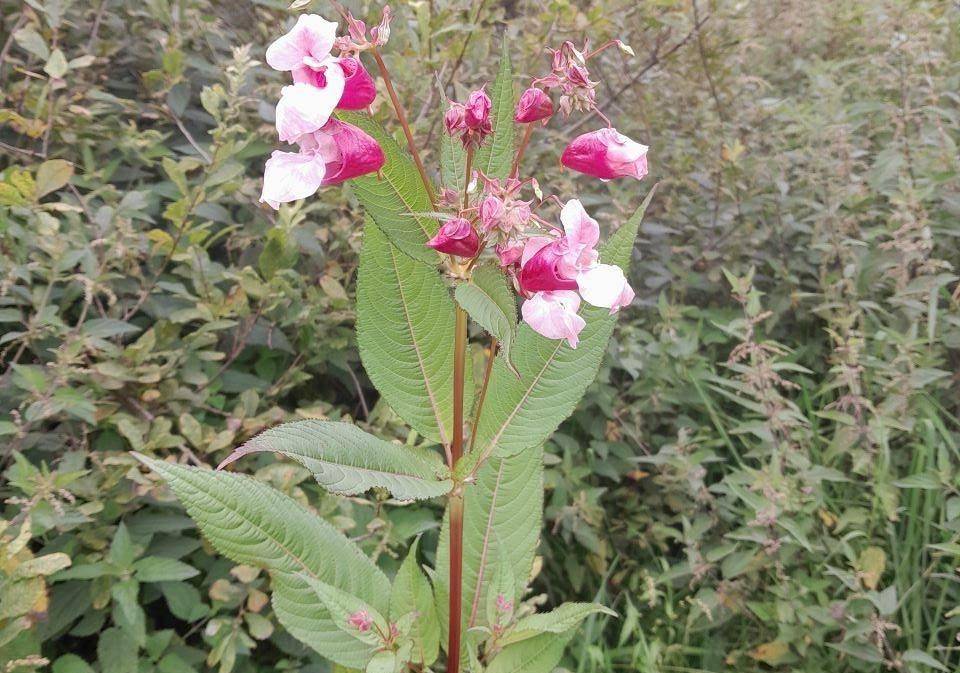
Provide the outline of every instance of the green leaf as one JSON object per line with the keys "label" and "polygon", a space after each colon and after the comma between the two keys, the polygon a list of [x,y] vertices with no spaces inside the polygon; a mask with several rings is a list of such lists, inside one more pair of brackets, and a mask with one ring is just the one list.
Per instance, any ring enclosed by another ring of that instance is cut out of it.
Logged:
{"label": "green leaf", "polygon": [[138,645],[124,630],[113,626],[100,633],[97,648],[98,659],[102,673],[138,673]]}
{"label": "green leaf", "polygon": [[[36,176],[36,198],[39,199],[52,192],[60,189],[65,186],[73,175],[74,171],[73,165],[68,161],[60,159],[54,159],[43,162],[39,167]],[[60,54],[60,59],[64,58],[62,54],[58,49],[54,54]]]}
{"label": "green leaf", "polygon": [[[581,313],[587,324],[581,333],[578,349],[572,349],[564,341],[549,339],[537,334],[526,323],[520,327],[513,349],[513,362],[520,374],[519,379],[511,373],[505,363],[499,360],[494,364],[485,405],[479,421],[474,451],[493,455],[509,456],[544,442],[564,419],[569,416],[596,375],[617,319],[606,309],[585,305]],[[634,214],[608,241],[600,253],[600,260],[628,270],[631,252],[644,212],[654,193],[653,189]]]}
{"label": "green leaf", "polygon": [[466,153],[463,143],[444,132],[441,136],[440,158],[441,172],[441,178],[443,186],[456,192],[461,195],[465,189]]}
{"label": "green leaf", "polygon": [[395,622],[411,612],[417,612],[410,635],[414,642],[412,661],[419,663],[425,667],[429,666],[437,659],[439,648],[440,628],[434,604],[433,594],[429,582],[417,562],[417,552],[419,544],[419,539],[411,547],[395,578],[390,600],[390,619]]}
{"label": "green leaf", "polygon": [[[453,402],[453,376],[455,305],[440,275],[434,268],[400,253],[368,218],[364,232],[357,283],[357,336],[362,362],[373,383],[396,413],[422,435],[448,445],[452,436]],[[467,368],[465,408],[470,408],[473,389],[471,368]]]}
{"label": "green leaf", "polygon": [[572,631],[564,634],[545,633],[524,641],[508,645],[497,655],[485,670],[485,673],[551,673],[559,662],[572,635]]}
{"label": "green leaf", "polygon": [[355,545],[331,525],[278,491],[248,476],[189,467],[165,462],[134,454],[138,459],[165,479],[214,547],[235,562],[268,569],[272,578],[273,608],[279,620],[292,635],[324,656],[345,666],[363,669],[369,657],[369,647],[346,635],[332,619],[327,609],[303,579],[304,575],[332,584],[355,595],[381,611],[385,611],[390,589],[388,579]]}
{"label": "green leaf", "polygon": [[191,578],[199,574],[198,570],[187,564],[171,558],[151,556],[136,561],[133,565],[136,579],[141,582],[154,582],[179,581]]}
{"label": "green leaf", "polygon": [[[519,585],[524,584],[530,574],[537,545],[539,540],[543,501],[542,450],[538,447],[512,457],[490,459],[478,472],[476,482],[466,488],[464,505],[463,560],[463,627],[488,626],[486,608],[490,591],[495,587],[499,573],[497,566],[503,562],[510,563],[510,573]],[[449,570],[448,544],[449,536],[449,516],[444,519],[437,551],[435,590],[441,625],[445,632],[448,620]]]}
{"label": "green leaf", "polygon": [[[383,642],[380,634],[389,633],[389,625],[387,621],[376,609],[357,597],[336,587],[304,574],[303,578],[326,607],[335,624],[348,636],[375,648]],[[372,622],[372,626],[365,631],[351,624],[349,620],[358,613],[364,613]]]}
{"label": "green leaf", "polygon": [[108,560],[114,565],[125,569],[131,567],[137,555],[142,552],[133,542],[125,524],[121,521],[114,535],[108,555]]}
{"label": "green leaf", "polygon": [[355,178],[350,181],[351,189],[363,206],[365,211],[396,247],[412,258],[435,265],[439,262],[438,253],[424,245],[435,234],[439,227],[438,219],[429,215],[434,209],[414,163],[407,150],[401,147],[378,123],[365,113],[338,111],[338,116],[344,121],[358,127],[376,140],[384,151],[386,160],[380,175],[368,175]]}
{"label": "green leaf", "polygon": [[515,105],[513,85],[513,74],[508,43],[505,38],[502,45],[501,58],[498,73],[492,87],[491,94],[492,103],[491,116],[493,131],[486,141],[477,151],[474,167],[491,177],[504,178],[508,176],[514,157],[514,140],[515,130],[514,117]]}
{"label": "green leaf", "polygon": [[93,669],[85,661],[75,654],[67,654],[58,658],[52,665],[52,673],[94,673]]}
{"label": "green leaf", "polygon": [[490,334],[498,339],[505,364],[519,379],[519,375],[510,360],[510,353],[517,326],[517,316],[515,296],[503,272],[493,265],[481,265],[475,269],[470,282],[459,283],[455,291],[455,297],[460,306],[480,325]]}
{"label": "green leaf", "polygon": [[528,639],[543,633],[562,634],[577,628],[584,619],[593,614],[600,613],[616,616],[616,612],[602,605],[594,603],[565,603],[552,611],[530,615],[519,620],[504,637],[503,642],[506,644]]}
{"label": "green leaf", "polygon": [[373,487],[387,488],[396,498],[403,500],[425,499],[446,494],[452,487],[448,469],[438,453],[425,449],[388,442],[373,436],[348,423],[313,420],[305,420],[285,424],[269,429],[242,445],[220,464],[219,469],[245,455],[256,452],[273,451],[288,456],[312,472],[320,485],[334,493],[346,495],[360,494]]}

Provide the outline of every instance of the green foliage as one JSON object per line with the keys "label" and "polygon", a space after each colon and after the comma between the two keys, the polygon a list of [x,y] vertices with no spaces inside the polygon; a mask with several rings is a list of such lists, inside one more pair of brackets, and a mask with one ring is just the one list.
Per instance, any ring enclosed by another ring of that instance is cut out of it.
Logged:
{"label": "green foliage", "polygon": [[452,390],[454,340],[454,303],[445,284],[435,269],[402,254],[369,219],[365,227],[357,285],[357,337],[362,360],[373,382],[390,405],[410,426],[431,440],[447,443],[452,435],[453,401]]}
{"label": "green foliage", "polygon": [[492,105],[490,115],[492,127],[492,133],[488,141],[477,150],[475,161],[475,168],[492,178],[507,178],[515,155],[514,145],[515,127],[514,118],[515,99],[513,85],[513,71],[510,54],[510,47],[507,40],[503,40],[499,62],[498,72],[492,86],[490,94]]}
{"label": "green foliage", "polygon": [[505,365],[509,368],[513,368],[510,356],[513,341],[517,328],[517,319],[516,298],[507,278],[498,268],[492,265],[481,265],[474,269],[470,281],[458,284],[455,290],[455,298],[458,304],[481,326],[492,336],[498,339]]}
{"label": "green foliage", "polygon": [[406,447],[379,439],[350,424],[311,420],[305,420],[281,425],[267,430],[239,447],[221,464],[221,468],[247,454],[265,451],[273,451],[291,458],[310,470],[320,485],[330,492],[345,495],[357,495],[375,487],[387,489],[399,500],[413,500],[441,496],[450,491],[452,485],[447,468],[437,452],[415,447]]}

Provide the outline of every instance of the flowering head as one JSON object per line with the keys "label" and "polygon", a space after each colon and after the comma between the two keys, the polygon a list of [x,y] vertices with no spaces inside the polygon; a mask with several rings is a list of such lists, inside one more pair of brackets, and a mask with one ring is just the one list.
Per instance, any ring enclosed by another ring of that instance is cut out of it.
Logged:
{"label": "flowering head", "polygon": [[517,123],[530,123],[547,119],[552,116],[554,111],[553,104],[549,96],[541,89],[534,87],[530,87],[521,94],[516,107],[514,118]]}
{"label": "flowering head", "polygon": [[481,242],[477,233],[469,220],[462,217],[457,217],[444,222],[437,233],[426,245],[442,253],[460,257],[473,258],[480,250]]}
{"label": "flowering head", "polygon": [[605,128],[597,131],[583,134],[574,139],[564,150],[561,157],[561,162],[564,166],[585,174],[605,180],[621,177],[631,177],[640,180],[648,173],[647,156],[648,148],[619,133],[613,128]]}
{"label": "flowering head", "polygon": [[492,132],[492,125],[490,117],[492,101],[482,88],[471,93],[466,104],[451,101],[444,117],[444,124],[446,132],[453,137],[459,137],[464,146],[477,146],[481,144],[486,136]]}
{"label": "flowering head", "polygon": [[366,610],[360,610],[350,615],[347,620],[348,625],[352,626],[361,632],[366,632],[370,630],[373,625],[373,620]]}

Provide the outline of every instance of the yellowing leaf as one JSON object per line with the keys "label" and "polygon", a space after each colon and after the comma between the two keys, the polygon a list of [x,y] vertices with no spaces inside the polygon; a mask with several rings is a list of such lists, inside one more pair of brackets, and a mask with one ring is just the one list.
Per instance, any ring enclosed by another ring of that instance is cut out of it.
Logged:
{"label": "yellowing leaf", "polygon": [[863,585],[870,590],[875,590],[885,569],[886,559],[884,550],[878,547],[872,546],[863,550],[860,555],[858,561],[858,568]]}
{"label": "yellowing leaf", "polygon": [[68,183],[74,172],[73,166],[70,162],[60,159],[54,159],[42,163],[38,169],[36,174],[35,197],[39,199],[48,194],[62,188]]}
{"label": "yellowing leaf", "polygon": [[749,656],[756,660],[771,666],[776,666],[786,658],[789,653],[789,645],[781,641],[773,641],[759,645],[749,652]]}

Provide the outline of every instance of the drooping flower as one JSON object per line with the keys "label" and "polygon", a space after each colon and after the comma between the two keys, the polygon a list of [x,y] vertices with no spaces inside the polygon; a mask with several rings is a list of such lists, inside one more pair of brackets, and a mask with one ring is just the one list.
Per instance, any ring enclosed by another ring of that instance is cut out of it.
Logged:
{"label": "drooping flower", "polygon": [[621,177],[632,177],[639,180],[646,176],[648,171],[647,155],[648,147],[634,141],[618,132],[613,128],[605,128],[596,131],[583,134],[574,139],[564,150],[561,157],[561,163],[565,166],[579,172],[605,180]]}
{"label": "drooping flower", "polygon": [[279,204],[305,198],[315,193],[320,186],[338,183],[361,175],[378,171],[385,163],[385,156],[377,141],[358,128],[338,120],[331,120],[319,131],[300,136],[297,141],[300,146],[298,153],[274,151],[266,164],[263,189],[260,200],[277,209]]}
{"label": "drooping flower", "polygon": [[373,624],[373,620],[366,610],[360,610],[350,615],[347,620],[347,623],[362,632],[366,632],[370,630]]}
{"label": "drooping flower", "polygon": [[469,221],[461,216],[449,220],[444,223],[436,234],[426,245],[442,253],[464,257],[474,257],[480,249],[480,241],[479,236]]}
{"label": "drooping flower", "polygon": [[363,109],[372,104],[376,96],[376,88],[374,80],[363,66],[360,60],[352,57],[344,57],[339,60],[339,64],[345,74],[345,84],[342,95],[336,108],[347,110],[356,110]]}
{"label": "drooping flower", "polygon": [[523,92],[518,101],[515,111],[514,120],[519,123],[531,123],[549,118],[553,113],[553,104],[549,96],[541,89],[534,87],[530,87]]}
{"label": "drooping flower", "polygon": [[584,319],[577,314],[580,304],[580,298],[576,292],[571,290],[537,292],[522,303],[521,312],[524,321],[539,334],[552,339],[565,339],[571,348],[576,348],[579,342],[579,334],[586,325]]}

